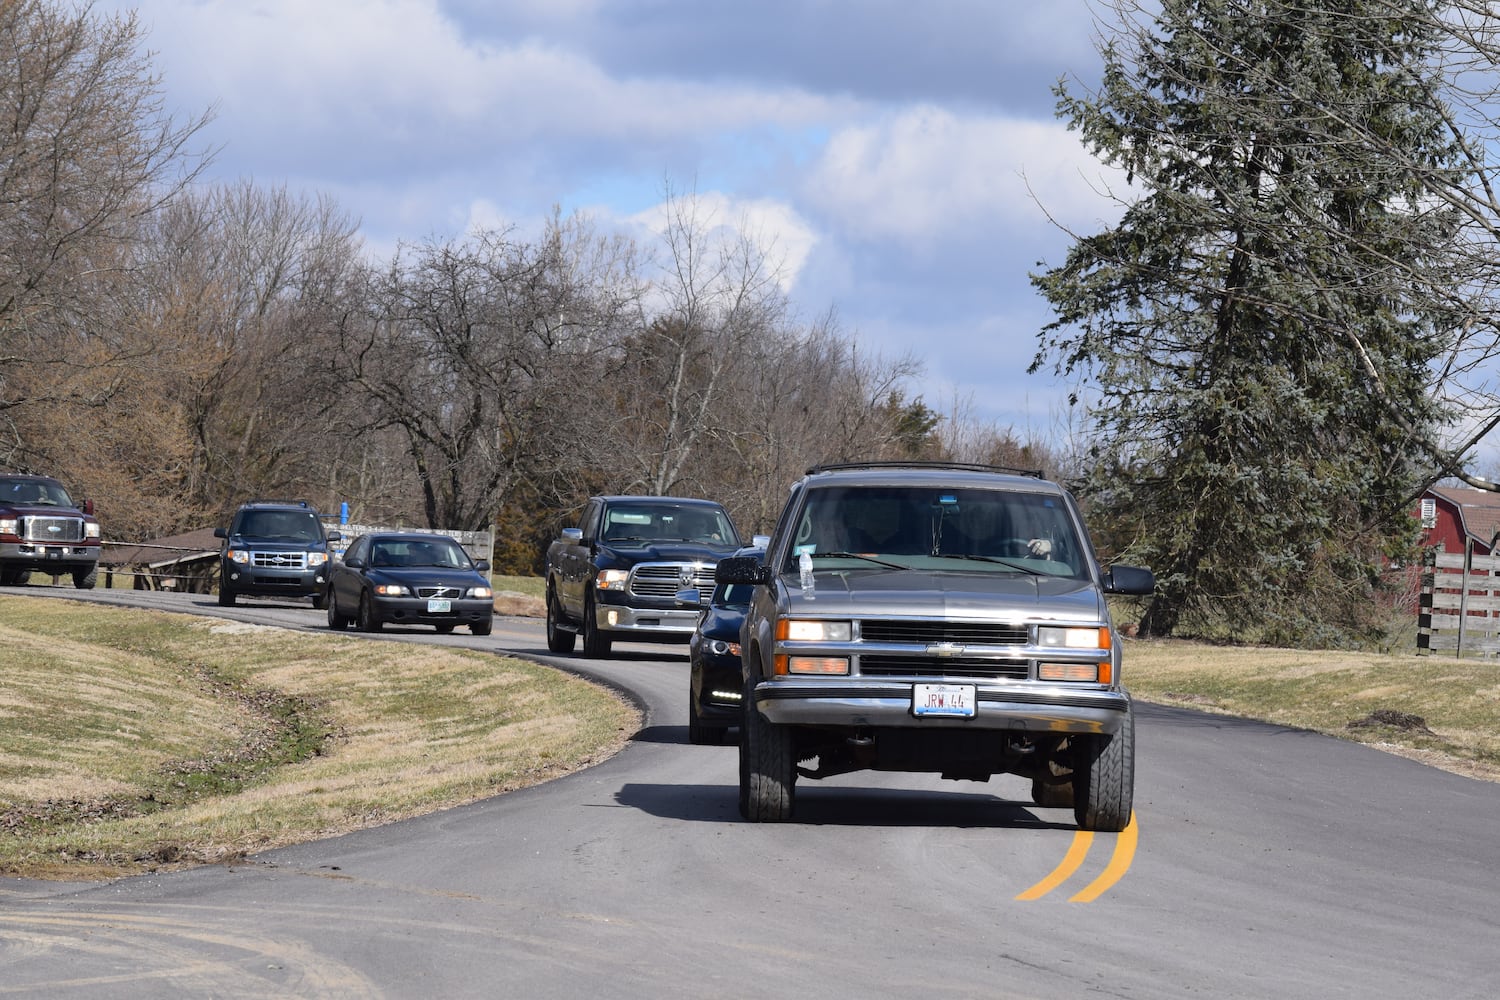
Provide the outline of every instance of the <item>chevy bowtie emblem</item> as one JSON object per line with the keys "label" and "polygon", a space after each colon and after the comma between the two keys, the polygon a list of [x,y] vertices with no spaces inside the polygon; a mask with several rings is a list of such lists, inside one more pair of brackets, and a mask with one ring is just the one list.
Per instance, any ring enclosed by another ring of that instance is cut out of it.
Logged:
{"label": "chevy bowtie emblem", "polygon": [[961,656],[965,650],[965,646],[959,643],[951,642],[941,642],[927,645],[927,654],[942,658]]}

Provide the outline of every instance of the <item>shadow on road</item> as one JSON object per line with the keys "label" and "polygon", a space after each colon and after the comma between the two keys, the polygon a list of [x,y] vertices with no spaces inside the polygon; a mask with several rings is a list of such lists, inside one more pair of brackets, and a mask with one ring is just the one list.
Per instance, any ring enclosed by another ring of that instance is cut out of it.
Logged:
{"label": "shadow on road", "polygon": [[[799,781],[794,815],[789,825],[822,826],[988,828],[1076,830],[1070,810],[1043,809],[987,794],[904,789],[828,787]],[[624,785],[616,795],[617,803],[662,818],[686,821],[744,823],[737,811],[737,787],[726,785],[700,785],[631,783]]]}

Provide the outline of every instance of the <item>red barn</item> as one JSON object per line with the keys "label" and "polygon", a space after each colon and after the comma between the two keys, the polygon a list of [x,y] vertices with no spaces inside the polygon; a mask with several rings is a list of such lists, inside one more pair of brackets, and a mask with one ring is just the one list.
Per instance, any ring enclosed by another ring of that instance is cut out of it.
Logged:
{"label": "red barn", "polygon": [[1417,513],[1424,529],[1423,546],[1441,546],[1444,552],[1464,554],[1468,543],[1472,555],[1490,555],[1495,548],[1500,530],[1500,493],[1466,487],[1445,487],[1433,486],[1422,495]]}

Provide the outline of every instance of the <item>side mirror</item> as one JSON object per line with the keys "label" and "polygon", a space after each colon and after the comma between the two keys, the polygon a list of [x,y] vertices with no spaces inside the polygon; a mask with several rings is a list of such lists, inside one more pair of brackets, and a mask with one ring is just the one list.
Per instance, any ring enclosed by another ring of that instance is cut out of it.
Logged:
{"label": "side mirror", "polygon": [[1107,593],[1127,595],[1148,595],[1154,592],[1155,583],[1153,574],[1150,570],[1131,566],[1115,566],[1105,571],[1103,578],[1104,588]]}
{"label": "side mirror", "polygon": [[216,527],[213,533],[215,538],[223,538],[227,539],[229,537],[228,530],[222,527]]}
{"label": "side mirror", "polygon": [[92,499],[85,499],[80,507],[84,514],[91,516],[95,515],[95,506]]}
{"label": "side mirror", "polygon": [[769,547],[770,541],[770,535],[757,534],[753,536],[751,540],[751,546],[765,551]]}
{"label": "side mirror", "polygon": [[358,557],[352,558],[347,557],[343,560],[344,565],[352,569],[363,569],[366,564],[364,560]]}
{"label": "side mirror", "polygon": [[583,537],[583,533],[581,528],[576,527],[562,528],[561,535],[561,539],[570,544],[581,544]]}
{"label": "side mirror", "polygon": [[715,566],[715,583],[760,585],[769,583],[772,578],[770,568],[764,564],[760,558],[753,556],[737,556],[720,560]]}
{"label": "side mirror", "polygon": [[700,607],[704,602],[703,592],[698,588],[686,588],[676,592],[675,597],[676,603],[680,606],[685,606]]}
{"label": "side mirror", "polygon": [[326,534],[326,541],[331,543],[342,540],[342,534],[338,531],[331,531]]}
{"label": "side mirror", "polygon": [[478,560],[475,564],[475,570],[481,574],[488,574],[491,569],[491,563],[487,560]]}

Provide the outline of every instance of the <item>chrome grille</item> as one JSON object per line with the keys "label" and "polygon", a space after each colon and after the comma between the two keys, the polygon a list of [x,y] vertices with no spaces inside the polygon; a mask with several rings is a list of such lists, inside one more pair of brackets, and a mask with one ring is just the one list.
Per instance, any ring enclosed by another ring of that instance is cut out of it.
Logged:
{"label": "chrome grille", "polygon": [[252,565],[257,568],[300,569],[306,568],[306,553],[297,551],[281,552],[258,552],[252,552]]}
{"label": "chrome grille", "polygon": [[83,521],[77,518],[38,516],[21,517],[22,538],[28,541],[44,543],[62,543],[83,541],[84,537]]}
{"label": "chrome grille", "polygon": [[859,672],[865,676],[917,676],[931,678],[996,678],[1025,679],[1029,677],[1028,661],[1012,661],[988,659],[976,657],[945,657],[898,655],[866,655],[859,658]]}
{"label": "chrome grille", "polygon": [[445,586],[438,586],[434,587],[415,587],[417,596],[424,599],[456,599],[463,596],[460,588]]}
{"label": "chrome grille", "polygon": [[631,572],[628,590],[634,596],[652,598],[673,598],[679,590],[693,588],[710,591],[714,588],[714,565],[689,563],[643,563],[636,566]]}
{"label": "chrome grille", "polygon": [[1025,625],[937,620],[881,619],[866,619],[860,621],[860,637],[868,641],[898,643],[954,643],[962,645],[1026,645],[1028,632]]}

